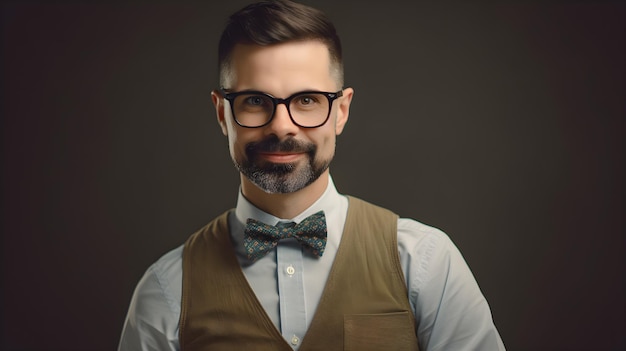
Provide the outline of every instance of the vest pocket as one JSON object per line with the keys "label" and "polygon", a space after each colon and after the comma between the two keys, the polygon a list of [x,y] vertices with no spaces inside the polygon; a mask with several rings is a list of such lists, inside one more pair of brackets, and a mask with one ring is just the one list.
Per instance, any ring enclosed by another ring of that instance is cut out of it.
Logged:
{"label": "vest pocket", "polygon": [[376,314],[360,314],[344,315],[344,350],[349,351],[389,350],[400,351],[418,351],[417,339],[411,318],[408,311]]}

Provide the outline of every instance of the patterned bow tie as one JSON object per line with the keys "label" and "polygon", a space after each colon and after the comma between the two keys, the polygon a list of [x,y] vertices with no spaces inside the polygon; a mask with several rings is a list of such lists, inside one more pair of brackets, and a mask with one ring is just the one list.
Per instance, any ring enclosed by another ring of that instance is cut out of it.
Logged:
{"label": "patterned bow tie", "polygon": [[298,240],[302,246],[316,256],[321,257],[324,253],[327,237],[327,230],[324,212],[320,211],[308,217],[296,225],[290,223],[286,226],[281,223],[276,226],[268,225],[253,219],[248,219],[245,230],[244,245],[247,255],[250,260],[255,261],[265,255],[275,247],[281,239],[294,238]]}

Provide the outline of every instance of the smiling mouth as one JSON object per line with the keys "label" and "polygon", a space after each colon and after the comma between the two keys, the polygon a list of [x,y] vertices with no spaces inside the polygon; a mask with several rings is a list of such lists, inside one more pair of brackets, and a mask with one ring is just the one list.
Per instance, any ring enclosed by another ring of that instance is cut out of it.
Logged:
{"label": "smiling mouth", "polygon": [[299,159],[305,153],[289,152],[258,152],[258,156],[267,161],[274,163],[290,163],[295,161]]}
{"label": "smiling mouth", "polygon": [[316,148],[314,144],[297,140],[291,137],[281,141],[275,136],[271,136],[263,140],[257,142],[253,142],[246,144],[245,153],[251,162],[257,162],[261,164],[265,163],[279,165],[290,165],[294,166],[305,158],[314,158]]}

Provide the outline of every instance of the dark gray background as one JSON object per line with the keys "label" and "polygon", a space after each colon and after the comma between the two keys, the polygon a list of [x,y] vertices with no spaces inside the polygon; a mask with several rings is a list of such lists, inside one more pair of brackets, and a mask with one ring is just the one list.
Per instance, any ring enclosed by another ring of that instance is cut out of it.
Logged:
{"label": "dark gray background", "polygon": [[[346,84],[356,89],[349,124],[340,139],[332,172],[339,191],[363,198],[446,231],[463,252],[491,306],[495,321],[509,350],[622,350],[626,348],[624,242],[625,7],[616,3],[453,3],[437,4],[395,0],[379,1],[309,1],[326,11],[336,23],[345,45]],[[133,289],[148,265],[235,202],[239,178],[228,157],[226,141],[216,124],[209,93],[217,85],[215,46],[226,16],[247,2],[99,4],[70,3],[5,3],[2,7],[2,325],[1,350],[114,350]]]}

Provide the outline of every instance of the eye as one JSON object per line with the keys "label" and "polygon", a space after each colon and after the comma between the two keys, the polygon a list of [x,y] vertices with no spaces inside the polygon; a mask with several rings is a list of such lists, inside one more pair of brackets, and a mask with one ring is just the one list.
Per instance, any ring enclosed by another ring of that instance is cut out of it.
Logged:
{"label": "eye", "polygon": [[245,98],[244,103],[251,106],[261,106],[265,104],[266,97],[258,95],[253,95]]}
{"label": "eye", "polygon": [[319,102],[319,97],[313,94],[308,94],[306,95],[302,95],[295,98],[295,100],[299,105],[303,105],[304,106],[318,104]]}

